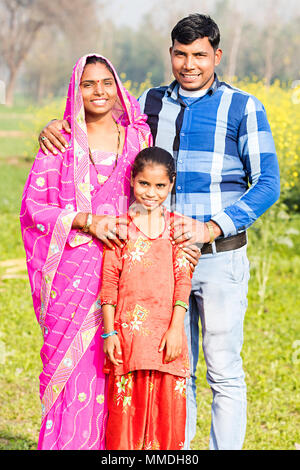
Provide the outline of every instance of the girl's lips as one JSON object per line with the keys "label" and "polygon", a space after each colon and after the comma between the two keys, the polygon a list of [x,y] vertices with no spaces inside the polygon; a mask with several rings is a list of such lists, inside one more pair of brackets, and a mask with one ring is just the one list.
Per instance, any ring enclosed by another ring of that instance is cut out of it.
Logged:
{"label": "girl's lips", "polygon": [[155,200],[142,199],[142,201],[140,201],[144,204],[143,205],[151,207],[157,204],[157,201]]}

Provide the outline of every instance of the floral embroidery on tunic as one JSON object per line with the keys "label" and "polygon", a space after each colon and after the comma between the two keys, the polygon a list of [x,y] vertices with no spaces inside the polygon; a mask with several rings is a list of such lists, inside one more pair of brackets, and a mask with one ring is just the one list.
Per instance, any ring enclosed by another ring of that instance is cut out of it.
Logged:
{"label": "floral embroidery on tunic", "polygon": [[134,336],[135,332],[140,333],[144,335],[148,335],[150,334],[150,330],[142,326],[144,321],[145,321],[150,311],[141,306],[137,304],[136,304],[133,310],[130,310],[126,312],[127,316],[127,323],[122,323],[122,327],[125,328],[129,328],[129,333]]}
{"label": "floral embroidery on tunic", "polygon": [[128,243],[127,246],[128,249],[127,252],[123,257],[124,259],[129,258],[129,271],[130,271],[133,265],[139,262],[143,262],[143,264],[147,267],[151,265],[152,263],[148,260],[144,259],[144,255],[147,253],[150,248],[152,244],[150,241],[144,239],[140,235],[134,243],[131,239]]}

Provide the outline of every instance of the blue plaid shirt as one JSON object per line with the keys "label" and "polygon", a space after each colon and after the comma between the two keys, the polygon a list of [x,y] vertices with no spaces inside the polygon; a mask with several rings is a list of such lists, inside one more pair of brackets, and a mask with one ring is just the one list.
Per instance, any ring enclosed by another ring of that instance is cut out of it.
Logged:
{"label": "blue plaid shirt", "polygon": [[142,112],[148,115],[148,122],[154,138],[154,144],[167,150],[174,156],[177,171],[176,182],[168,205],[174,210],[202,221],[214,220],[220,227],[225,237],[234,235],[245,230],[279,198],[280,190],[279,168],[273,139],[264,107],[256,97],[220,81],[216,76],[213,85],[204,96],[197,98],[187,98],[179,95],[179,85],[175,80],[171,85],[149,89],[143,93],[139,100]]}

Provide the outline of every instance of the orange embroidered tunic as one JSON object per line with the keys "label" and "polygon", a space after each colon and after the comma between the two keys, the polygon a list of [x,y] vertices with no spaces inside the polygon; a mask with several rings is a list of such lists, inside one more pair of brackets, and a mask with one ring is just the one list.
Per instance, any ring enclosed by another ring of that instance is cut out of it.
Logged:
{"label": "orange embroidered tunic", "polygon": [[135,370],[155,370],[183,377],[189,376],[189,365],[187,339],[183,328],[183,344],[181,356],[169,363],[164,363],[165,349],[159,353],[160,343],[170,324],[174,306],[176,302],[188,304],[191,287],[191,271],[190,266],[181,249],[171,243],[169,227],[171,219],[174,215],[165,210],[165,229],[157,239],[151,239],[139,230],[131,219],[128,228],[128,242],[122,249],[117,247],[113,250],[106,249],[103,262],[103,278],[100,299],[101,303],[108,303],[116,305],[115,316],[115,326],[122,348],[122,364],[115,366],[107,359],[103,370],[108,374],[112,369],[115,375],[122,375]]}

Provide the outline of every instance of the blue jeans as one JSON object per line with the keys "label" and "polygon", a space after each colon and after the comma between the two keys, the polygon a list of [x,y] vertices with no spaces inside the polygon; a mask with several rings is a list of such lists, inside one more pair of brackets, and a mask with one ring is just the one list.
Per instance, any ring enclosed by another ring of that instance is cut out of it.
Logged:
{"label": "blue jeans", "polygon": [[243,341],[243,325],[244,317],[247,306],[247,295],[249,275],[249,265],[246,252],[246,246],[235,250],[212,254],[202,255],[193,276],[189,310],[186,315],[185,322],[185,328],[189,344],[191,375],[187,385],[187,416],[185,449],[190,449],[190,443],[196,432],[197,411],[196,396],[196,370],[199,354],[199,318],[202,325],[202,346],[207,369],[207,380],[212,390],[211,427],[209,448],[213,450],[227,450],[231,449],[240,450],[243,444],[246,427],[246,387],[241,356],[241,352]]}

